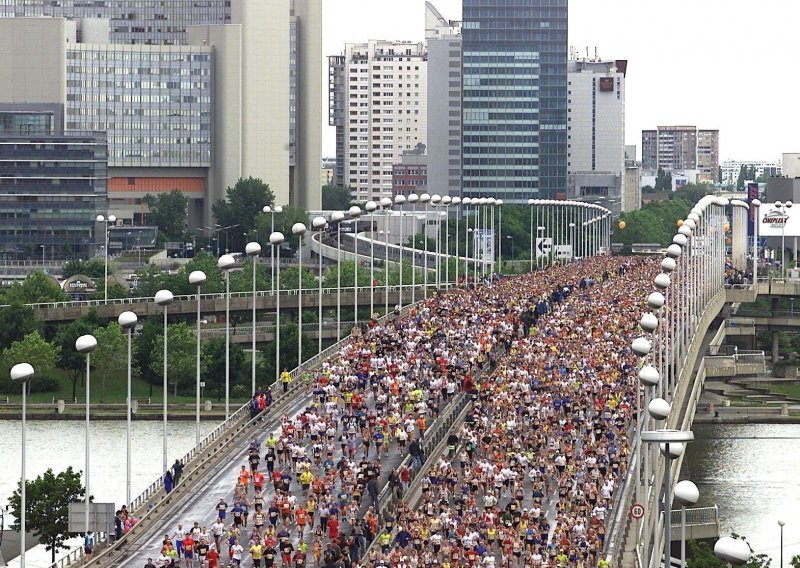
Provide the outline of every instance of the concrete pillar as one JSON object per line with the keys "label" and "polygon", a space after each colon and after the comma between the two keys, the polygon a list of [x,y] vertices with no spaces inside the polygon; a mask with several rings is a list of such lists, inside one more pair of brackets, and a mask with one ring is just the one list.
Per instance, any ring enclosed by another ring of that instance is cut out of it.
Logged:
{"label": "concrete pillar", "polygon": [[779,357],[779,331],[772,331],[772,360],[773,364],[778,361]]}

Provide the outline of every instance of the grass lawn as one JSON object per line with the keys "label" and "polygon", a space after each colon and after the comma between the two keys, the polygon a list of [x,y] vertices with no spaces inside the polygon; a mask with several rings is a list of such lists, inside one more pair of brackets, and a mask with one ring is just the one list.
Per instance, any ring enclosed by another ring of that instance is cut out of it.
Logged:
{"label": "grass lawn", "polygon": [[794,400],[800,401],[800,382],[795,383],[785,382],[781,382],[779,383],[772,383],[767,385],[770,393],[777,394],[782,394]]}

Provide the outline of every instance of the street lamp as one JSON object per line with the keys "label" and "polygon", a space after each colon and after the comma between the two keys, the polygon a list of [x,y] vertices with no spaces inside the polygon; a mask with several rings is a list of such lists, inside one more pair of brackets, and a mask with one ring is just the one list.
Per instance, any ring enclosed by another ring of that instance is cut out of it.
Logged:
{"label": "street lamp", "polygon": [[445,256],[444,260],[445,264],[445,276],[446,288],[449,288],[450,281],[449,278],[449,212],[448,207],[452,203],[452,199],[449,195],[442,196],[442,205],[445,209]]}
{"label": "street lamp", "polygon": [[224,272],[225,276],[225,289],[226,309],[225,324],[226,322],[225,334],[226,338],[225,345],[225,413],[226,421],[229,417],[230,387],[230,269],[235,265],[235,260],[233,256],[226,254],[219,257],[217,264],[218,268]]}
{"label": "street lamp", "polygon": [[[459,227],[461,198],[457,196],[452,198],[452,203],[456,208],[456,218],[455,241],[455,285],[458,286],[459,278],[459,267],[460,263],[459,250]],[[449,236],[449,230],[448,232],[448,238]]]}
{"label": "street lamp", "polygon": [[[277,212],[279,214],[283,212],[283,208],[281,206],[277,206],[271,207],[268,205],[262,208],[263,213],[269,213],[271,217],[270,231],[272,235],[275,231],[274,226],[274,217]],[[274,294],[275,288],[275,257],[274,255],[275,251],[272,247],[271,268],[271,290]]]}
{"label": "street lamp", "polygon": [[295,223],[292,227],[292,231],[294,235],[298,236],[298,321],[298,353],[297,366],[299,367],[302,362],[302,307],[303,309],[302,299],[302,244],[304,236],[307,230],[306,225],[302,223]]}
{"label": "street lamp", "polygon": [[200,409],[201,395],[200,391],[201,387],[201,336],[200,327],[202,322],[200,317],[201,301],[201,287],[205,282],[207,278],[206,274],[202,271],[192,271],[189,276],[189,283],[197,288],[196,323],[196,420],[196,447],[200,442]]}
{"label": "street lamp", "polygon": [[107,219],[102,215],[97,215],[96,220],[97,223],[102,223],[104,228],[104,303],[107,303],[108,299],[108,266],[109,256],[108,252],[109,238],[108,224],[115,224],[117,219],[115,215],[109,215]]}
{"label": "street lamp", "polygon": [[435,261],[434,265],[435,279],[435,285],[437,290],[439,289],[441,280],[440,275],[440,258],[439,254],[440,250],[440,215],[438,210],[442,200],[441,196],[437,194],[431,195],[431,204],[433,205],[436,216],[435,221]]}
{"label": "street lamp", "polygon": [[498,214],[498,234],[497,238],[498,246],[498,264],[499,268],[498,272],[502,272],[502,207],[503,203],[504,203],[502,199],[496,199],[495,204],[497,206]]}
{"label": "street lamp", "polygon": [[336,241],[337,245],[337,305],[336,327],[337,331],[336,338],[337,343],[341,337],[341,223],[345,216],[343,212],[336,211],[332,213],[330,217],[330,223],[335,223],[337,232],[337,237]]}
{"label": "street lamp", "polygon": [[670,566],[671,524],[671,482],[670,478],[671,470],[671,460],[681,456],[684,444],[694,440],[694,435],[692,431],[684,431],[668,429],[658,429],[660,430],[646,431],[642,432],[641,437],[642,442],[659,444],[661,452],[665,459],[664,478],[664,566]]}
{"label": "street lamp", "polygon": [[384,238],[385,255],[384,266],[385,292],[385,314],[388,313],[389,279],[389,245],[388,241],[389,237],[389,209],[391,209],[393,202],[391,198],[387,197],[380,198],[379,204],[385,213]]}
{"label": "street lamp", "polygon": [[312,219],[312,230],[320,232],[320,247],[318,257],[319,257],[318,282],[319,287],[318,290],[318,353],[322,353],[322,328],[323,324],[322,301],[323,266],[322,257],[322,238],[321,233],[324,229],[327,223],[324,217],[319,216]]}
{"label": "street lamp", "polygon": [[[469,223],[468,211],[464,210],[465,216],[465,235],[464,266],[465,288],[468,284],[469,280],[468,266],[469,254],[469,236],[471,233]],[[462,207],[466,207],[472,205],[472,200],[469,196],[462,199]]]}
{"label": "street lamp", "polygon": [[374,239],[375,235],[374,224],[374,211],[378,208],[378,204],[374,201],[368,201],[365,205],[365,210],[370,216],[370,313],[369,315],[371,319],[374,310]]}
{"label": "street lamp", "polygon": [[11,380],[20,382],[22,386],[22,415],[21,434],[22,442],[21,449],[22,453],[21,466],[20,499],[21,504],[20,511],[20,535],[21,545],[20,564],[21,568],[25,568],[26,536],[26,418],[27,396],[27,382],[33,378],[34,374],[34,369],[30,363],[20,363],[13,366],[10,372]]}
{"label": "street lamp", "polygon": [[573,261],[575,257],[575,228],[576,226],[574,222],[570,222],[568,226],[570,230],[570,244],[571,256],[570,260]]}
{"label": "street lamp", "polygon": [[432,197],[427,193],[423,193],[419,198],[420,202],[424,204],[425,208],[423,236],[424,244],[424,290],[423,299],[427,298],[428,292],[428,240],[427,236],[428,222],[428,207]]}
{"label": "street lamp", "polygon": [[276,269],[276,312],[275,335],[275,362],[276,384],[280,379],[280,305],[280,248],[284,242],[285,238],[282,232],[273,232],[270,236],[269,240],[273,250],[273,256],[277,255],[278,261]]}
{"label": "street lamp", "polygon": [[[411,232],[412,247],[411,248],[411,260],[412,280],[411,284],[412,288],[412,297],[411,301],[412,305],[416,303],[416,261],[417,253],[415,236],[417,223],[416,210],[416,205],[419,200],[419,196],[414,192],[407,197],[407,202],[412,205],[412,218],[413,220]],[[402,238],[401,240],[401,247],[402,245]]]}
{"label": "street lamp", "polygon": [[252,267],[252,321],[251,366],[251,396],[255,395],[256,389],[256,294],[257,290],[256,279],[256,271],[258,260],[258,256],[261,252],[261,245],[257,242],[250,242],[246,244],[245,251],[247,255],[251,257]]}
{"label": "street lamp", "polygon": [[784,560],[783,556],[784,556],[783,533],[783,529],[785,525],[785,521],[780,519],[777,521],[780,528],[780,561],[779,568],[783,568],[784,564]]}
{"label": "street lamp", "polygon": [[126,498],[125,503],[130,507],[132,502],[131,499],[131,457],[132,401],[132,334],[138,320],[137,315],[131,311],[124,311],[118,317],[118,323],[122,329],[127,331],[128,346],[127,355],[127,398],[126,419],[127,423],[126,442]]}
{"label": "street lamp", "polygon": [[167,450],[167,415],[168,381],[168,329],[167,325],[168,307],[174,298],[172,292],[168,290],[159,290],[156,294],[154,299],[157,305],[163,306],[163,399],[163,471],[166,472],[168,467]]}
{"label": "street lamp", "polygon": [[86,354],[86,386],[85,431],[85,535],[88,535],[89,527],[90,489],[90,386],[90,354],[97,346],[97,339],[92,335],[82,335],[77,339],[75,344],[76,350],[80,353]]}
{"label": "street lamp", "polygon": [[681,568],[686,568],[686,507],[695,505],[699,499],[699,491],[696,485],[691,480],[684,480],[677,483],[674,492],[675,501],[681,506]]}
{"label": "street lamp", "polygon": [[751,551],[747,543],[743,540],[727,536],[718,539],[714,546],[714,553],[716,557],[728,563],[729,566],[734,565],[742,565],[748,562],[751,555]]}
{"label": "street lamp", "polygon": [[354,260],[354,319],[356,326],[358,323],[358,269],[359,259],[358,250],[359,246],[358,239],[358,220],[362,214],[360,207],[354,205],[348,209],[348,215],[353,221],[354,251],[355,255]]}
{"label": "street lamp", "polygon": [[399,225],[399,241],[400,245],[399,268],[399,299],[398,303],[402,308],[403,302],[403,287],[404,283],[403,276],[403,259],[404,255],[403,238],[403,206],[407,201],[405,196],[401,195],[397,195],[394,199],[394,204],[399,207],[400,214]]}
{"label": "street lamp", "polygon": [[[785,249],[785,228],[788,223],[784,222],[782,225],[781,252],[781,265],[783,278],[786,278],[787,272],[787,267]],[[780,201],[775,201],[774,207],[779,210],[788,218],[789,211],[788,210],[792,208],[793,204],[790,200],[783,203]]]}
{"label": "street lamp", "polygon": [[751,207],[755,210],[752,214],[755,220],[754,225],[753,245],[752,249],[753,263],[753,284],[757,286],[758,280],[757,276],[758,270],[758,245],[760,218],[760,213],[759,209],[761,205],[761,201],[758,199],[753,199],[750,203]]}

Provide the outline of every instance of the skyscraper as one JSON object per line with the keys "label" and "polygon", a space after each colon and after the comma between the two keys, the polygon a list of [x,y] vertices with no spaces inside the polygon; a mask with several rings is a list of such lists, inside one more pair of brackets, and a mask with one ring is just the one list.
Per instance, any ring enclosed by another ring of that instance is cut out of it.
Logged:
{"label": "skyscraper", "polygon": [[463,0],[463,40],[463,192],[465,196],[493,195],[511,203],[524,203],[531,197],[565,197],[567,174],[567,29],[568,25],[567,0]]}

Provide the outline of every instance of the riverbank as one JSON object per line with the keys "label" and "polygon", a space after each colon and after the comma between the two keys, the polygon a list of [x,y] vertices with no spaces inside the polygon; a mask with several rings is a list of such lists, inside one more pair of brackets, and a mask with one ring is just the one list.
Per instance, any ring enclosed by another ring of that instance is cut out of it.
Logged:
{"label": "riverbank", "polygon": [[[64,420],[68,421],[77,420],[85,420],[85,404],[69,404],[61,407],[57,404],[28,404],[26,410],[26,419],[31,420],[44,420],[49,421]],[[90,404],[90,418],[94,421],[115,421],[126,420],[127,409],[125,404]],[[132,416],[132,421],[148,421],[163,420],[163,406],[159,404],[138,404]],[[196,417],[196,405],[184,404],[169,404],[167,408],[168,419],[178,421],[194,421]],[[202,403],[200,410],[200,421],[221,421],[225,419],[225,410],[224,403]],[[0,404],[0,420],[20,420],[22,413],[21,404]],[[230,401],[230,412],[233,413],[243,405],[245,401]]]}
{"label": "riverbank", "polygon": [[747,415],[733,414],[716,416],[702,413],[704,414],[696,414],[692,423],[699,424],[800,424],[800,416],[796,415],[785,416],[768,414],[753,414]]}

